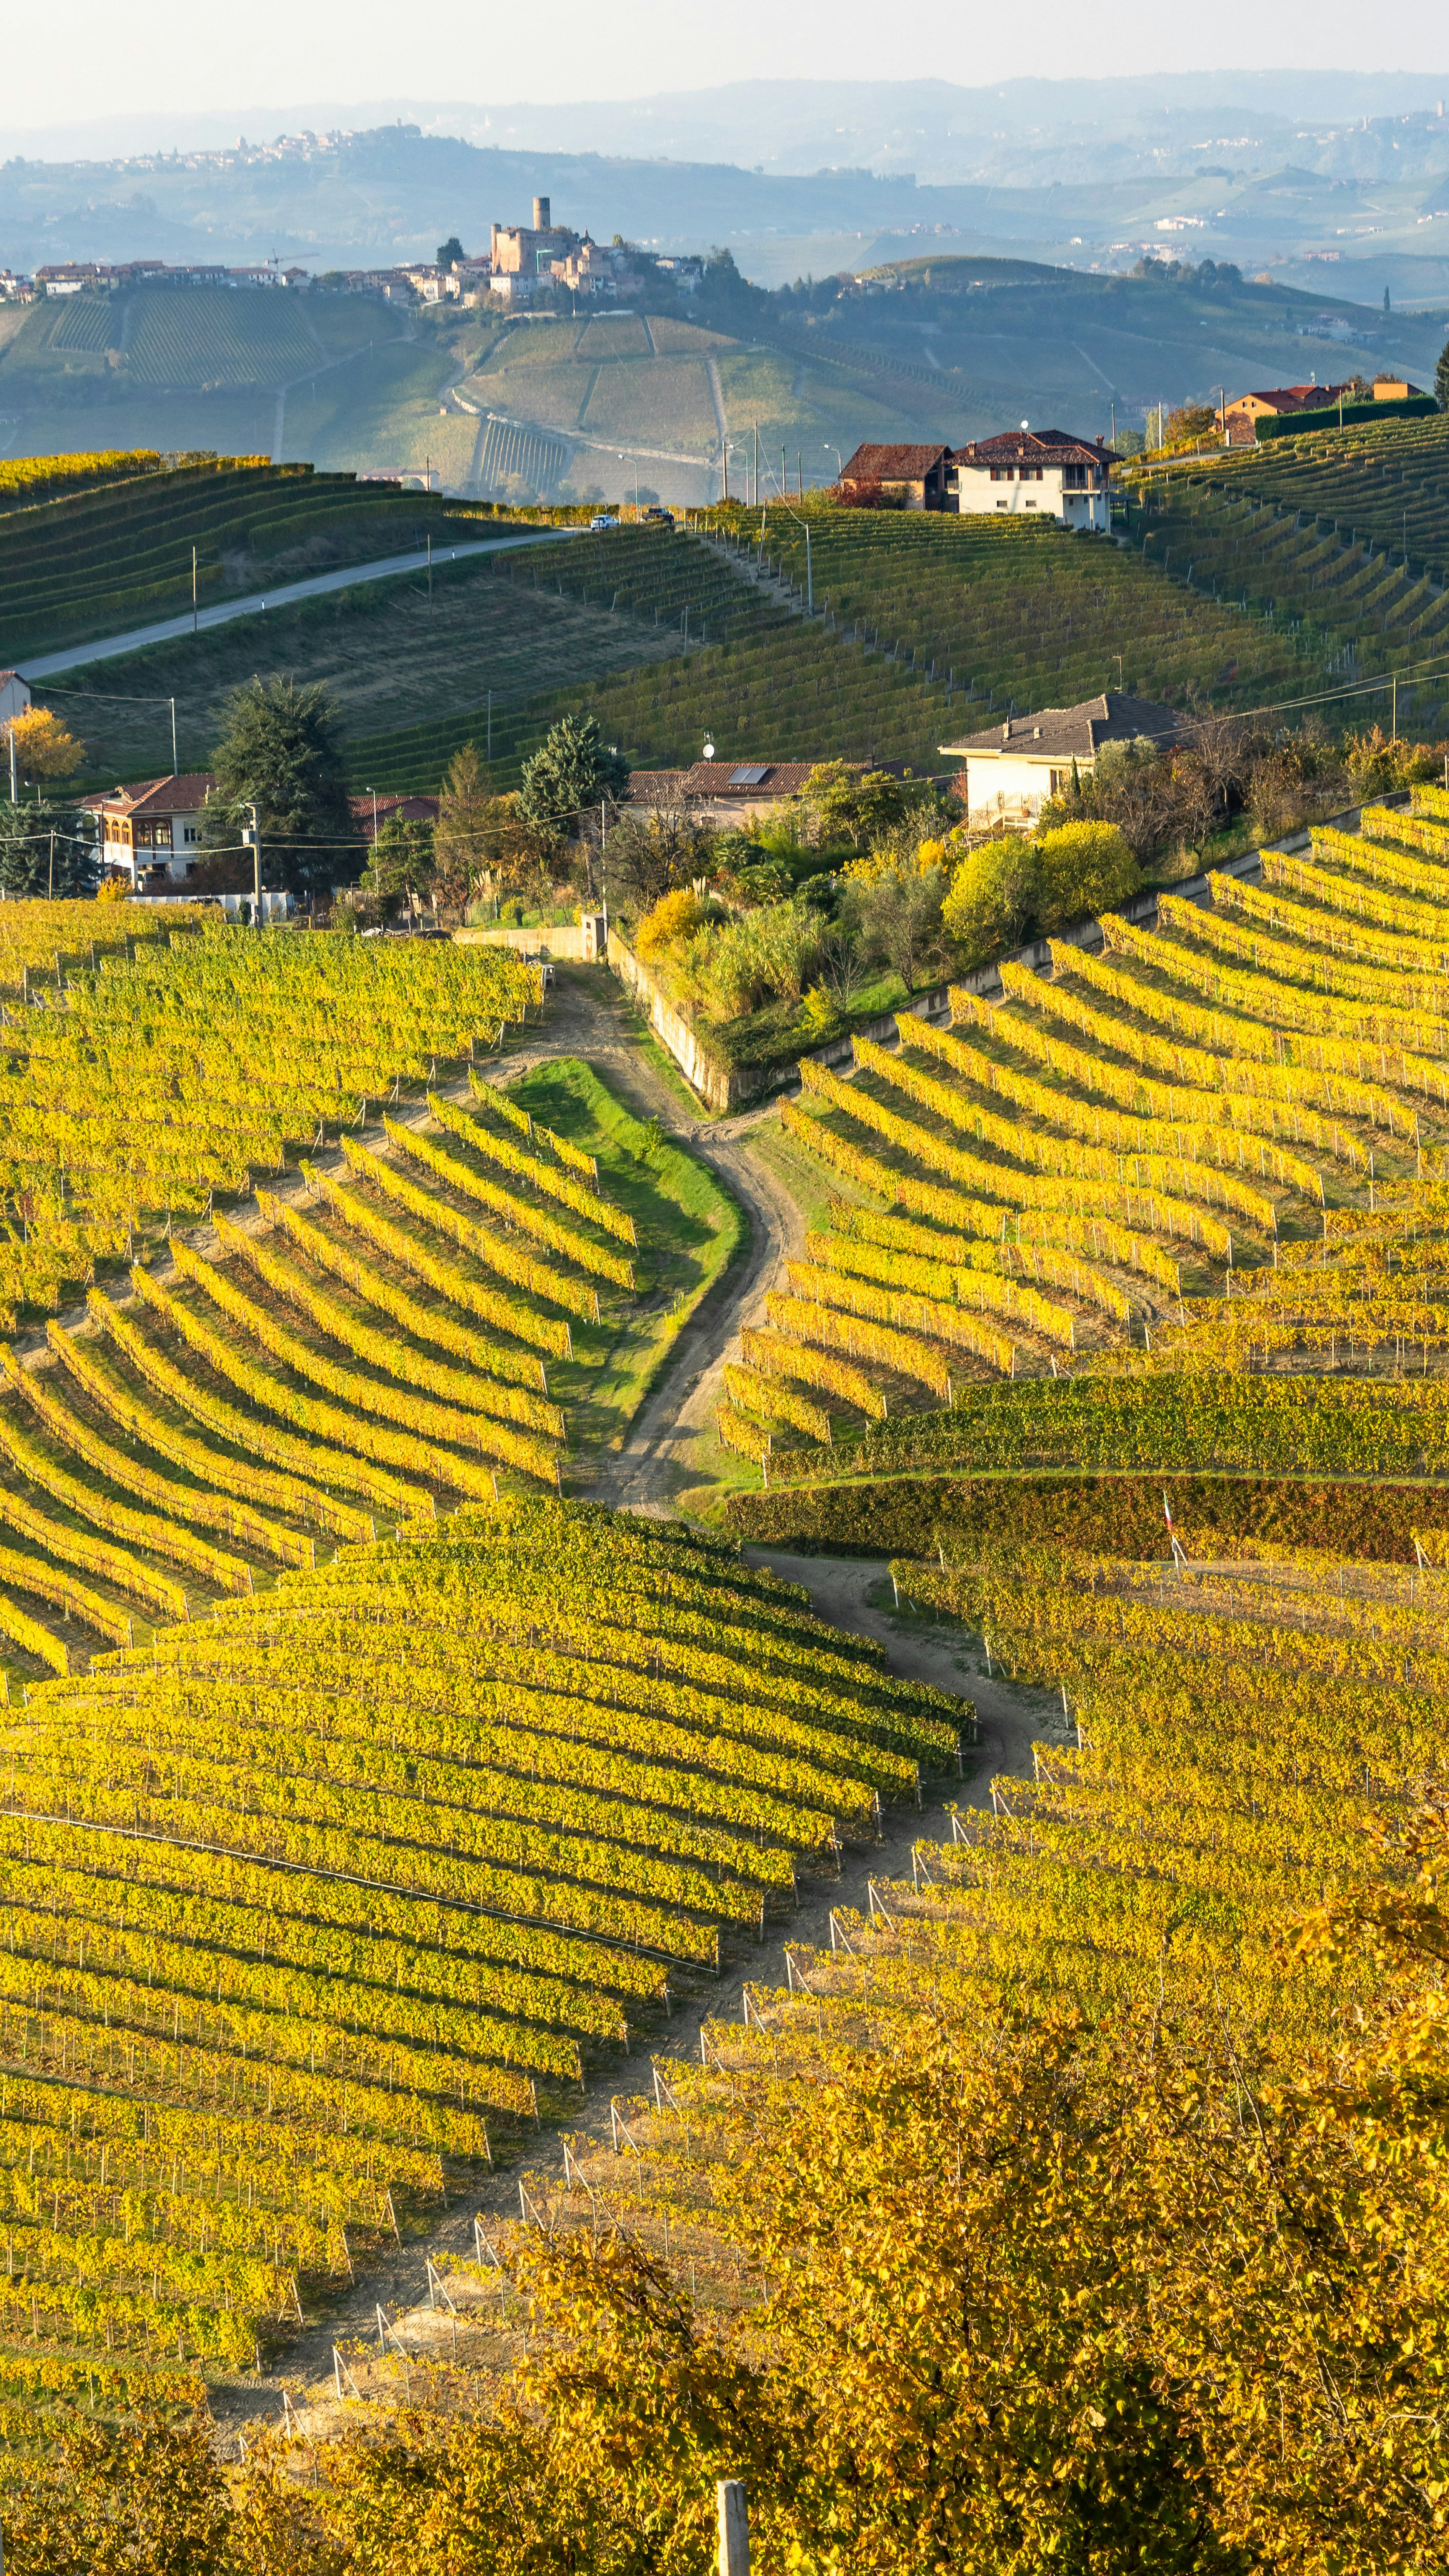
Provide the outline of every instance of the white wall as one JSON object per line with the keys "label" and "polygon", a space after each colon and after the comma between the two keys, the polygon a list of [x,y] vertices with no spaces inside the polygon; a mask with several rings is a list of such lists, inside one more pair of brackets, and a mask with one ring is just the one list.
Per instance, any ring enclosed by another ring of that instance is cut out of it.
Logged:
{"label": "white wall", "polygon": [[1047,763],[1020,758],[976,755],[966,756],[968,811],[973,816],[999,811],[998,799],[1005,798],[1004,811],[1018,811],[1027,806],[1034,813],[1050,792],[1051,770]]}
{"label": "white wall", "polygon": [[1073,527],[1106,528],[1109,524],[1109,501],[1106,491],[1064,491],[1062,467],[1043,467],[1041,480],[1020,481],[1014,472],[1011,481],[992,481],[989,468],[962,466],[958,470],[957,508],[962,514],[1039,516],[1048,514]]}

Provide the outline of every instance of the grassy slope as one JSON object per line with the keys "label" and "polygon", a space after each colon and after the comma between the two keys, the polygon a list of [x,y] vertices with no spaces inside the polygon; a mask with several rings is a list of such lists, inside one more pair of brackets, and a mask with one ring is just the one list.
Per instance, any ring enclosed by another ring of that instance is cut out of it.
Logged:
{"label": "grassy slope", "polygon": [[533,1069],[510,1092],[537,1120],[596,1156],[602,1189],[633,1216],[639,1238],[638,1295],[632,1302],[601,1296],[605,1319],[599,1328],[574,1325],[575,1363],[552,1365],[549,1386],[568,1411],[575,1468],[587,1483],[600,1450],[619,1450],[632,1420],[692,1314],[748,1240],[744,1214],[705,1166],[630,1112],[579,1059],[559,1058]]}

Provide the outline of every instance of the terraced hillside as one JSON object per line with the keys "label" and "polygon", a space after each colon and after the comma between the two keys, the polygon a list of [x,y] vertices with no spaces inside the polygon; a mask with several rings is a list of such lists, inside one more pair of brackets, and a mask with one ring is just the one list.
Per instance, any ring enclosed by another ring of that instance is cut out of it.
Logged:
{"label": "terraced hillside", "polygon": [[[222,458],[214,467],[161,471],[25,507],[24,494],[0,495],[0,654],[12,662],[180,613],[192,605],[193,549],[201,604],[326,569],[421,547],[425,531],[440,545],[450,531],[446,508],[437,497],[358,483],[351,474],[316,475],[310,466],[278,466]],[[475,539],[483,530],[459,523],[450,533]]]}
{"label": "terraced hillside", "polygon": [[[526,747],[564,706],[584,704],[642,768],[694,759],[706,734],[738,756],[907,759],[921,775],[940,770],[939,745],[990,714],[1070,702],[1118,685],[1188,705],[1250,705],[1305,693],[1323,672],[1322,648],[1160,583],[1133,555],[1052,529],[1026,531],[946,518],[846,511],[811,502],[809,513],[815,619],[806,621],[806,544],[802,525],[775,509],[761,547],[756,520],[725,519],[701,537],[627,529],[497,566],[499,579],[617,604],[683,638],[707,637],[706,648],[661,670],[597,679],[524,708],[508,749]],[[430,783],[450,749],[476,727],[476,716],[370,738],[358,757],[395,786]],[[750,567],[781,576],[761,589],[747,579]]]}
{"label": "terraced hillside", "polygon": [[7,1713],[0,1860],[10,1941],[0,1960],[0,2049],[9,2062],[0,2150],[10,2255],[0,2307],[0,2395],[59,2407],[197,2392],[202,2375],[251,2367],[413,2209],[435,2206],[533,2119],[564,2109],[585,2071],[659,2014],[671,1987],[717,1965],[721,1942],[791,1902],[796,1868],[873,1828],[879,1799],[913,1795],[920,1765],[955,1771],[966,1707],[885,1673],[878,1649],[822,1631],[802,1592],[673,1527],[613,1522],[593,1508],[518,1501],[342,1554],[328,1571],[284,1576],[276,1592],[102,1659],[83,1681],[46,1683]]}
{"label": "terraced hillside", "polygon": [[[1318,832],[1310,859],[1264,854],[1264,885],[1213,877],[1213,910],[1164,896],[1155,933],[1108,916],[1103,957],[1054,941],[1050,980],[1007,962],[999,1006],[956,991],[950,1030],[902,1013],[898,1051],[856,1040],[853,1080],[806,1062],[801,1103],[780,1110],[787,1139],[831,1178],[832,1215],[769,1301],[770,1329],[750,1334],[720,1425],[726,1441],[789,1476],[791,1443],[825,1437],[838,1407],[842,1429],[942,1405],[937,1447],[973,1446],[971,1386],[1181,1348],[1195,1366],[1249,1370],[1255,1357],[1307,1348],[1336,1362],[1365,1340],[1397,1369],[1446,1346],[1428,1278],[1438,1254],[1384,1256],[1409,1274],[1402,1288],[1373,1283],[1374,1217],[1387,1192],[1401,1230],[1418,1175],[1437,1168],[1449,1135],[1449,1026],[1440,985],[1449,957],[1449,803],[1424,790],[1416,814],[1366,810],[1362,837]],[[810,1476],[831,1472],[817,1447],[798,1462]],[[1424,1391],[1430,1415],[1443,1404],[1443,1380]],[[1321,1265],[1329,1238],[1343,1247],[1326,1276]]]}

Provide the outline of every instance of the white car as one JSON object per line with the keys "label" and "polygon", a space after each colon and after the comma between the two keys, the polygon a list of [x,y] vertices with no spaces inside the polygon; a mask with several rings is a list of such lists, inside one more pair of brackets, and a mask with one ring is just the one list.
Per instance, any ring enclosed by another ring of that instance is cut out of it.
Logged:
{"label": "white car", "polygon": [[589,523],[591,530],[599,530],[616,528],[620,523],[616,516],[605,513],[601,513],[594,516]]}

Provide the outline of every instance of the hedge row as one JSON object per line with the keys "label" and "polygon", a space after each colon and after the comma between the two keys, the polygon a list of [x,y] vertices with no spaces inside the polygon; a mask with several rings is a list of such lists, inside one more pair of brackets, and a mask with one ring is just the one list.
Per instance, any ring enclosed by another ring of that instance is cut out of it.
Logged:
{"label": "hedge row", "polygon": [[933,1557],[940,1542],[957,1558],[975,1543],[1057,1544],[1105,1554],[1153,1558],[1169,1555],[1163,1505],[1167,1495],[1180,1541],[1191,1558],[1197,1532],[1220,1554],[1222,1535],[1327,1550],[1350,1558],[1413,1563],[1413,1530],[1449,1532],[1449,1485],[1292,1481],[1214,1474],[1129,1474],[929,1477],[734,1495],[726,1508],[734,1532],[750,1544],[847,1555]]}

